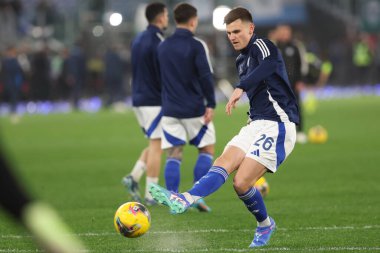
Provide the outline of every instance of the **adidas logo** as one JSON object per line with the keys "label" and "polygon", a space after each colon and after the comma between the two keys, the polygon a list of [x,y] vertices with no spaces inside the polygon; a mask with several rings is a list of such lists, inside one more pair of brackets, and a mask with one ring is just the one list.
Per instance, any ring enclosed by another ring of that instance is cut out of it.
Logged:
{"label": "adidas logo", "polygon": [[252,154],[259,157],[260,156],[259,149],[255,150],[250,153]]}

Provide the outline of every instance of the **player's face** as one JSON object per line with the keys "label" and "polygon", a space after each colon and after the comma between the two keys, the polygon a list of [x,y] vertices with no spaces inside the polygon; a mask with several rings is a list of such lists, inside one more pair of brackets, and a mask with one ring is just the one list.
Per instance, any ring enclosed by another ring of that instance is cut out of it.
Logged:
{"label": "player's face", "polygon": [[168,26],[169,20],[168,11],[165,7],[164,12],[162,15],[163,30],[166,30]]}
{"label": "player's face", "polygon": [[191,22],[191,26],[194,27],[194,33],[195,31],[198,26],[198,17],[193,17],[195,18],[192,18],[190,22]]}
{"label": "player's face", "polygon": [[286,42],[291,41],[292,36],[292,32],[290,27],[286,25],[282,25],[284,26],[279,26],[277,29],[277,37],[280,42]]}
{"label": "player's face", "polygon": [[248,44],[252,36],[254,31],[254,27],[253,23],[248,22],[244,22],[240,19],[238,19],[233,22],[227,25],[226,26],[226,30],[228,38],[230,41],[235,50],[241,50],[245,48]]}

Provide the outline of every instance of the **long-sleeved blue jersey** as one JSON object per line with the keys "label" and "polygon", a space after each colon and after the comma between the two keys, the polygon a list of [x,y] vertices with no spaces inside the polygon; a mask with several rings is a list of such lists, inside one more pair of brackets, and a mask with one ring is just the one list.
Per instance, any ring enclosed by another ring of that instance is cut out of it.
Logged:
{"label": "long-sleeved blue jersey", "polygon": [[215,101],[214,82],[212,74],[212,67],[209,58],[207,47],[204,42],[197,38],[187,29],[177,28],[175,32],[158,46],[158,56],[160,67],[162,86],[162,107],[164,116],[179,118],[189,118],[198,117],[204,115],[206,107],[214,108],[216,104]]}
{"label": "long-sleeved blue jersey", "polygon": [[149,25],[146,30],[137,35],[132,44],[131,60],[132,66],[132,100],[133,106],[161,106],[161,88],[159,68],[157,57],[157,47],[163,40],[162,31],[157,27],[153,25]]}
{"label": "long-sleeved blue jersey", "polygon": [[236,87],[243,89],[247,94],[250,104],[250,119],[257,120],[261,119],[270,120],[281,122],[290,122],[299,123],[299,111],[295,96],[291,89],[284,62],[281,54],[276,46],[272,42],[267,39],[262,39],[254,35],[251,39],[247,47],[242,50],[240,55],[236,58],[236,64],[239,74],[240,82]]}

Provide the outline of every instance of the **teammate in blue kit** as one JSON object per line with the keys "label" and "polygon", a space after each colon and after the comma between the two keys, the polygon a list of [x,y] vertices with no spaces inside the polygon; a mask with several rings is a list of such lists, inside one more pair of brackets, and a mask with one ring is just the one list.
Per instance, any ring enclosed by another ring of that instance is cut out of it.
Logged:
{"label": "teammate in blue kit", "polygon": [[149,146],[143,150],[131,173],[123,178],[123,183],[134,200],[141,202],[141,200],[138,183],[146,169],[146,181],[145,202],[148,206],[155,204],[148,190],[149,183],[157,183],[159,176],[162,150],[161,149],[161,119],[162,115],[161,108],[161,86],[157,54],[157,46],[164,40],[163,35],[163,31],[168,27],[168,12],[166,6],[161,3],[151,3],[146,8],[145,14],[149,24],[146,30],[136,36],[132,43],[132,51],[131,55],[132,65],[132,92],[133,108],[139,123],[149,141]]}
{"label": "teammate in blue kit", "polygon": [[266,39],[257,37],[254,32],[255,27],[250,12],[240,7],[230,11],[224,18],[228,37],[234,49],[241,52],[236,61],[240,80],[226,106],[226,112],[229,116],[244,92],[248,95],[250,106],[250,121],[226,146],[221,156],[215,160],[214,164],[206,175],[199,180],[190,190],[181,194],[169,191],[155,184],[151,185],[150,190],[153,196],[158,202],[169,206],[173,213],[181,213],[187,210],[194,201],[209,195],[221,187],[232,172],[237,171],[234,177],[233,186],[238,196],[255,217],[258,224],[255,235],[250,247],[258,247],[267,245],[276,225],[274,219],[268,216],[261,194],[252,185],[267,172],[275,173],[279,165],[284,161],[294,148],[296,137],[296,126],[299,120],[299,112],[295,96],[291,89],[283,60],[279,51],[273,43]]}
{"label": "teammate in blue kit", "polygon": [[[187,141],[198,148],[199,154],[194,169],[194,183],[207,173],[212,164],[214,151],[215,135],[214,126],[212,122],[215,105],[215,100],[213,72],[205,42],[193,36],[198,24],[197,9],[188,3],[181,3],[174,8],[174,16],[176,23],[176,29],[174,33],[158,46],[158,55],[162,85],[162,107],[163,111],[162,126],[163,131],[162,140],[162,149],[167,150],[167,159],[165,167],[165,175],[166,187],[173,192],[178,192],[180,181],[180,170],[183,148]],[[207,212],[211,210],[200,197],[193,205],[199,210]]]}

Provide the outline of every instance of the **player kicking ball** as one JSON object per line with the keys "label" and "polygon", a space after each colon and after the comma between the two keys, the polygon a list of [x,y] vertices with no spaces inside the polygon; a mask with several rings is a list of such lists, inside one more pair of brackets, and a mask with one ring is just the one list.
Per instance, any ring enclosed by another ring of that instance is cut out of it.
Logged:
{"label": "player kicking ball", "polygon": [[226,106],[226,112],[229,116],[244,92],[248,95],[250,106],[250,121],[248,125],[242,127],[240,131],[226,146],[221,156],[217,158],[207,174],[194,184],[190,190],[182,193],[171,192],[156,184],[150,184],[150,192],[156,201],[169,207],[174,214],[185,212],[192,203],[213,193],[223,185],[232,172],[237,171],[233,180],[233,186],[238,196],[257,220],[257,228],[252,242],[249,247],[258,247],[267,245],[276,227],[275,221],[268,214],[260,192],[252,185],[267,172],[275,173],[280,164],[284,161],[293,150],[296,139],[296,125],[299,121],[299,111],[295,96],[291,89],[282,56],[276,46],[267,39],[257,37],[254,32],[255,28],[250,12],[244,8],[239,7],[230,11],[224,18],[228,37],[235,50],[240,51],[240,55],[235,59],[240,81],[237,85]]}

